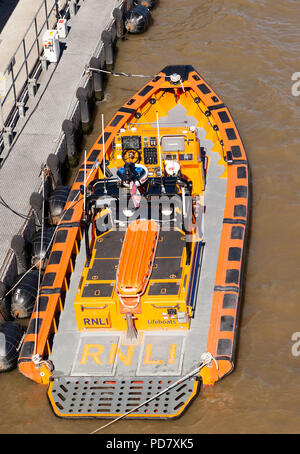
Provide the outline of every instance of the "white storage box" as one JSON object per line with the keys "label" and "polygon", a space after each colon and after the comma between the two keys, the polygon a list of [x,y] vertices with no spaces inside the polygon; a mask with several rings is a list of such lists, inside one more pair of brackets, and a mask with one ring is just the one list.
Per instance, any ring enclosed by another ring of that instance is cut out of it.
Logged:
{"label": "white storage box", "polygon": [[67,36],[67,30],[68,32],[67,25],[67,20],[65,19],[59,19],[57,25],[57,29],[59,38],[62,39],[66,38]]}
{"label": "white storage box", "polygon": [[58,61],[60,56],[60,45],[59,41],[58,32],[57,30],[47,30],[44,35],[43,38],[44,55],[49,62],[54,62],[54,63]]}

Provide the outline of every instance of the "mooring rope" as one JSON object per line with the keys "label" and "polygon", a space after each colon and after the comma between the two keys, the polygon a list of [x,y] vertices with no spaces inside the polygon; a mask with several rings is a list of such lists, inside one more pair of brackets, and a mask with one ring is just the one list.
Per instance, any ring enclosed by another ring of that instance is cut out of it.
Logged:
{"label": "mooring rope", "polygon": [[152,397],[148,399],[134,408],[123,414],[106,424],[89,433],[94,434],[99,431],[104,429],[120,420],[144,406],[149,403],[155,399],[159,398],[160,396],[173,389],[180,384],[199,373],[201,369],[207,365],[211,365],[211,361],[214,361],[218,371],[218,366],[217,362],[213,356],[210,352],[206,352],[201,355],[202,361],[199,366],[169,386]]}
{"label": "mooring rope", "polygon": [[[43,199],[42,208],[41,233],[41,241],[39,257],[39,267],[38,284],[36,302],[36,312],[38,315],[39,309],[39,295],[41,279],[42,267],[42,259],[44,259],[44,257],[42,257],[42,253],[44,236],[44,231],[45,209],[45,178],[44,169],[42,172],[42,201]],[[34,335],[35,337],[34,350],[33,357],[36,353],[37,338],[38,322],[38,317],[36,317],[35,320],[35,329]]]}
{"label": "mooring rope", "polygon": [[154,75],[150,75],[134,74],[122,72],[109,71],[107,70],[95,68],[87,66],[86,65],[85,72],[96,72],[109,74],[118,77],[122,77],[120,76],[129,77],[135,77],[148,78],[152,78],[156,76]]}
{"label": "mooring rope", "polygon": [[[123,72],[110,71],[102,69],[96,68],[91,67],[87,65],[85,68],[85,73],[89,73],[94,72],[109,74],[116,77],[136,77],[152,79],[159,76],[159,74],[150,75],[140,74],[135,74]],[[176,73],[169,75],[164,75],[165,78],[170,78],[173,83],[180,83],[182,88],[183,92],[185,92],[182,79],[180,75]]]}

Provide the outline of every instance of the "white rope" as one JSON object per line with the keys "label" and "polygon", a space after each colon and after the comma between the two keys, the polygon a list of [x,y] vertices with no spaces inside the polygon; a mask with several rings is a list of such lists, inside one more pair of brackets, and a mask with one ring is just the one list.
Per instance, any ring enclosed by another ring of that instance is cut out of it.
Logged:
{"label": "white rope", "polygon": [[211,361],[214,360],[213,356],[208,352],[201,354],[202,363],[198,367],[166,388],[137,406],[120,416],[90,433],[93,434],[103,429],[120,420],[144,406],[169,391],[173,389],[173,388],[199,373],[202,368],[210,365]]}
{"label": "white rope", "polygon": [[210,352],[206,352],[201,355],[201,360],[206,363],[206,364],[210,366],[212,361],[214,361],[215,365],[216,365],[216,369],[219,370],[219,368],[218,364],[216,360]]}
{"label": "white rope", "polygon": [[122,72],[119,72],[109,71],[101,69],[89,67],[86,67],[86,72],[96,72],[110,74],[117,77],[123,76],[126,77],[135,77],[148,78],[152,78],[156,76],[152,75],[148,75],[134,74]]}
{"label": "white rope", "polygon": [[[39,309],[39,295],[41,279],[42,261],[43,258],[44,260],[44,255],[42,258],[42,252],[44,235],[44,231],[45,209],[45,178],[44,171],[42,171],[42,194],[43,192],[42,199],[43,200],[42,207],[42,216],[41,237],[40,254],[39,265],[38,286],[37,290],[36,305],[37,307],[36,312],[38,315]],[[37,337],[37,333],[38,317],[36,317],[35,322],[35,329],[34,336],[35,334],[34,352],[34,356],[36,353]]]}
{"label": "white rope", "polygon": [[[158,74],[152,75],[138,74],[134,74],[122,72],[117,72],[100,69],[87,66],[86,67],[85,72],[95,72],[109,74],[116,77],[122,77],[120,76],[127,77],[131,77],[150,78],[154,78],[158,76]],[[180,83],[184,93],[185,91],[182,79],[180,75],[178,74],[174,74],[170,75],[165,75],[162,77],[169,78],[170,78],[171,81],[175,83],[180,82]]]}

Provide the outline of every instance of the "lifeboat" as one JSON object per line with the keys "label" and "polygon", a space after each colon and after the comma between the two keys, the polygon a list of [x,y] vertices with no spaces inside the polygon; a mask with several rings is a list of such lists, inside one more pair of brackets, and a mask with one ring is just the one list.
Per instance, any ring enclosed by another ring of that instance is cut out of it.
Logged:
{"label": "lifeboat", "polygon": [[239,133],[227,106],[193,67],[186,66],[167,66],[124,104],[106,126],[87,155],[77,174],[61,217],[55,227],[56,231],[51,251],[18,361],[19,371],[32,380],[46,386],[50,405],[57,416],[67,418],[131,418],[168,419],[179,417],[199,394],[201,387],[212,386],[233,371],[238,337],[238,321],[241,303],[249,209],[249,179],[247,158]]}

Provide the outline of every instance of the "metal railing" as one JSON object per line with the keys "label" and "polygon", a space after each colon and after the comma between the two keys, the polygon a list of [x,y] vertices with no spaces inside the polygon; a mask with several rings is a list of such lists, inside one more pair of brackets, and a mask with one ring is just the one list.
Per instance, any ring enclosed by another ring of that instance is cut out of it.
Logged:
{"label": "metal railing", "polygon": [[3,147],[3,142],[1,148],[1,137],[5,128],[9,128],[18,109],[18,105],[22,104],[29,83],[35,76],[36,69],[43,51],[43,33],[47,30],[55,27],[68,0],[43,0],[28,28],[15,51],[2,75],[0,75],[0,85],[2,85],[2,89],[0,93],[0,154]]}

